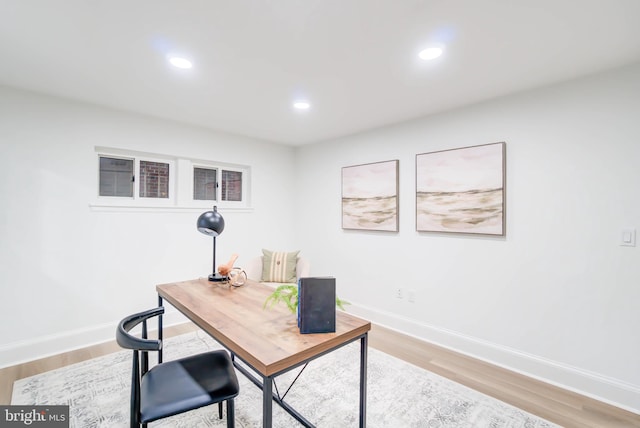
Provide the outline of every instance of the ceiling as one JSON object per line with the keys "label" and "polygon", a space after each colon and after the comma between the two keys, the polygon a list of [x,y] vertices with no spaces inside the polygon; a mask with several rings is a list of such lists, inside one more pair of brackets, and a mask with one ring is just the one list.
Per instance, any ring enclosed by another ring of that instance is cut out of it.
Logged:
{"label": "ceiling", "polygon": [[[0,0],[0,84],[11,86],[290,145],[300,145],[326,140],[420,117],[488,99],[557,82],[640,61],[640,0],[283,0]],[[418,53],[433,43],[445,46],[444,54],[431,62],[420,61]],[[186,71],[171,66],[166,59],[172,53],[191,59],[194,67]],[[296,99],[307,99],[312,108],[298,112],[291,106]]]}

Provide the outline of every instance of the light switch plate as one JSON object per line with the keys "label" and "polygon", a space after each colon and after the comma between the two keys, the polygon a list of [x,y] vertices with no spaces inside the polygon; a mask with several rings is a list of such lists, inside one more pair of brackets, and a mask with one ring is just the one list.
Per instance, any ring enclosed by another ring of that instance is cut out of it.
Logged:
{"label": "light switch plate", "polygon": [[621,234],[621,238],[620,245],[623,246],[630,246],[635,247],[636,245],[636,230],[634,229],[623,229]]}

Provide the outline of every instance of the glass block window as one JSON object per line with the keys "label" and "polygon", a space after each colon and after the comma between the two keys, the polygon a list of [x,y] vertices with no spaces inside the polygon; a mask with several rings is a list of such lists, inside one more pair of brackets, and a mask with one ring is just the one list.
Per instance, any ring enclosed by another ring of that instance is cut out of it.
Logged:
{"label": "glass block window", "polygon": [[217,169],[200,168],[196,167],[194,169],[194,200],[216,200],[217,186]]}
{"label": "glass block window", "polygon": [[99,196],[133,197],[134,185],[134,160],[108,157],[99,157]]}
{"label": "glass block window", "polygon": [[236,171],[232,171],[222,170],[221,185],[221,201],[242,201],[242,172]]}
{"label": "glass block window", "polygon": [[167,163],[147,161],[142,160],[140,161],[139,188],[140,197],[151,198],[169,198],[169,164]]}

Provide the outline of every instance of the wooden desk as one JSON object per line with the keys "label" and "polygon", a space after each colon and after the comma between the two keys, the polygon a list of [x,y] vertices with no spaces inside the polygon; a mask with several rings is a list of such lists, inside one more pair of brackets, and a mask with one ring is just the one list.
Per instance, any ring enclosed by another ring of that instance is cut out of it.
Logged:
{"label": "wooden desk", "polygon": [[[305,426],[314,426],[272,391],[273,379],[279,375],[359,339],[361,343],[360,372],[360,427],[366,427],[366,389],[368,332],[371,327],[370,322],[337,310],[336,333],[300,334],[297,325],[296,315],[290,313],[284,305],[277,305],[270,309],[263,309],[263,304],[274,289],[262,284],[249,282],[239,289],[201,279],[160,285],[156,286],[160,306],[166,300],[230,351],[237,369],[263,390],[263,427],[272,427],[272,400],[276,402]],[[263,378],[259,380],[235,361],[236,356]]]}

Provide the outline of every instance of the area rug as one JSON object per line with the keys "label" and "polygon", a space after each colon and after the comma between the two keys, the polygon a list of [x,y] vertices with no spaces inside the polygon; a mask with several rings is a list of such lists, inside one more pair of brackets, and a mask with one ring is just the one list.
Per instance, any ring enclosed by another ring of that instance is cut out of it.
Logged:
{"label": "area rug", "polygon": [[[544,428],[557,426],[547,421],[377,350],[369,348],[368,360],[367,407],[367,426],[373,427],[403,428],[407,427],[524,428]],[[131,351],[122,351],[16,381],[13,388],[12,405],[70,405],[70,427],[82,428],[97,427],[111,428],[128,426],[131,359]],[[358,426],[359,391],[359,341],[315,360],[307,367],[288,393],[285,400],[318,427],[338,428]],[[262,423],[262,408],[261,391],[239,372],[240,394],[236,399],[236,426],[241,428],[260,427]],[[165,360],[222,347],[200,330],[165,340]],[[219,420],[214,405],[152,423],[149,427],[226,427],[226,419]],[[273,426],[287,428],[301,425],[274,402],[273,407]],[[297,374],[294,370],[276,379],[276,387],[283,395]]]}

